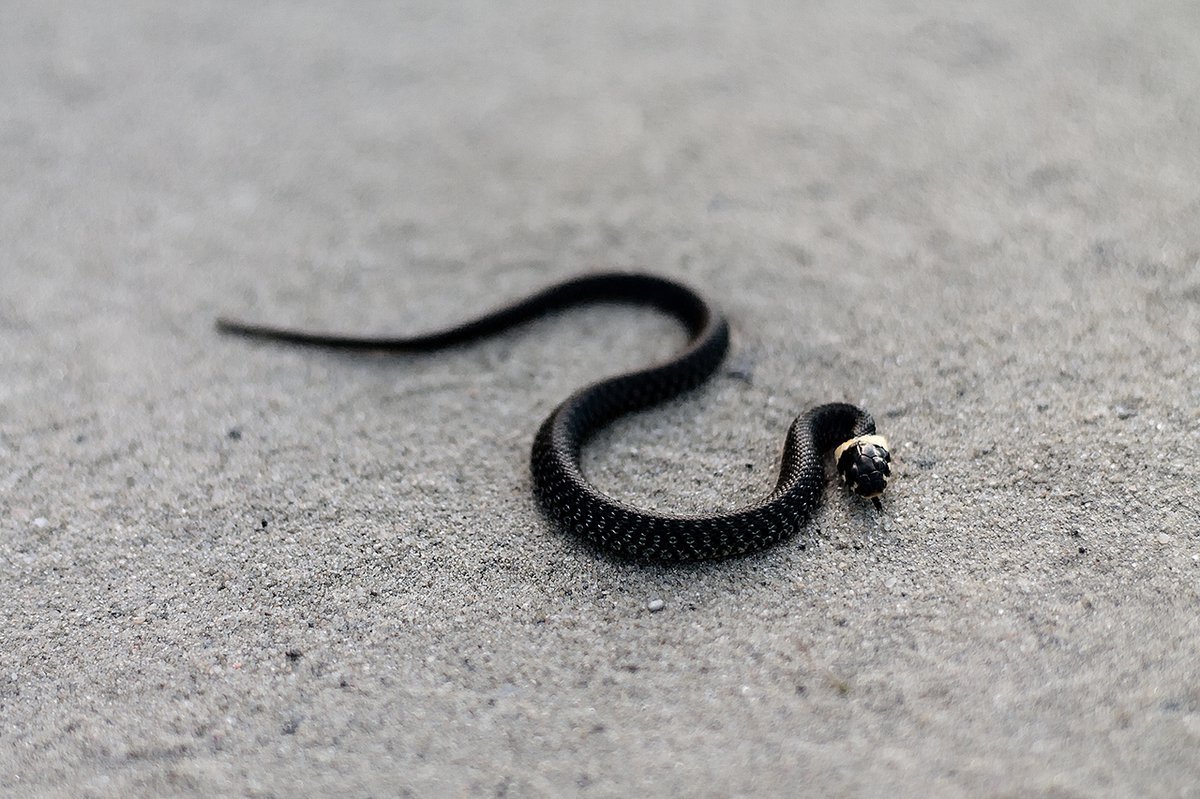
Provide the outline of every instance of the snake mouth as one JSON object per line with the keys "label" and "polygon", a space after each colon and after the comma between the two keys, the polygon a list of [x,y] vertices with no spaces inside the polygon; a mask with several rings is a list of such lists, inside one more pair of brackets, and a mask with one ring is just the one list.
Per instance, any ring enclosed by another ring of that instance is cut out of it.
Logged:
{"label": "snake mouth", "polygon": [[853,493],[868,499],[878,498],[885,490],[891,473],[890,466],[891,457],[886,439],[879,435],[863,435],[849,440],[835,448],[834,457],[839,475]]}

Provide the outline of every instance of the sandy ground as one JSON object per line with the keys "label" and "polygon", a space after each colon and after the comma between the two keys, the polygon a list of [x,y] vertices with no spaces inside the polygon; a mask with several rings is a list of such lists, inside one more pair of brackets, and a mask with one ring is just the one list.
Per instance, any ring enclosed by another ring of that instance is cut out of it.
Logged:
{"label": "sandy ground", "polygon": [[[8,0],[0,19],[0,795],[555,796],[569,795],[1200,796],[1200,364],[1200,11],[1195,3],[648,3],[120,2],[102,4]],[[675,569],[613,563],[548,527],[530,496],[527,447],[542,417],[579,383],[667,355],[683,338],[670,321],[630,308],[591,308],[432,358],[355,357],[219,338],[210,325],[217,312],[366,332],[427,330],[569,274],[604,268],[647,268],[684,279],[716,298],[734,322],[731,367],[703,390],[610,428],[586,451],[586,470],[607,492],[660,509],[730,508],[769,487],[784,428],[816,402],[851,399],[873,410],[894,445],[899,474],[882,518],[836,491],[796,539],[753,557]]]}

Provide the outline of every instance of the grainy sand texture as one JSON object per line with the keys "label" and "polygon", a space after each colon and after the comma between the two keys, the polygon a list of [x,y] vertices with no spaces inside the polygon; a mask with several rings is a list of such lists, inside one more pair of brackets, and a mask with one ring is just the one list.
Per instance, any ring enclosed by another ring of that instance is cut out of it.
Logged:
{"label": "grainy sand texture", "polygon": [[[1190,0],[1074,3],[716,2],[197,2],[8,0],[0,6],[0,796],[809,796],[1200,797],[1200,6]],[[584,270],[658,271],[699,287],[731,316],[735,349],[720,375],[700,390],[609,427],[584,453],[585,471],[605,492],[652,508],[696,512],[735,506],[769,490],[786,425],[811,404],[844,399],[870,408],[894,446],[897,474],[883,516],[832,488],[809,528],[784,544],[746,558],[670,569],[613,562],[551,528],[531,498],[527,448],[542,418],[579,384],[669,355],[684,339],[672,321],[632,307],[595,307],[540,321],[482,343],[427,357],[350,356],[218,336],[216,314],[366,333],[427,331]]]}

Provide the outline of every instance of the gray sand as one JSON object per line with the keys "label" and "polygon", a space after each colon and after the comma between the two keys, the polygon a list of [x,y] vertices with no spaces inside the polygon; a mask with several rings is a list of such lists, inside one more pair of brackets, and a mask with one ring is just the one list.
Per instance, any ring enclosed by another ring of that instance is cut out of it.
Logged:
{"label": "gray sand", "polygon": [[[791,795],[1200,796],[1200,504],[1195,491],[1200,439],[1200,13],[1195,2],[900,4],[670,2],[649,4],[479,3],[84,3],[8,0],[0,17],[0,794],[17,796],[242,795]],[[370,332],[428,329],[583,269],[650,268],[702,287],[731,315],[737,340],[729,369],[701,391],[612,427],[586,452],[585,467],[601,487],[628,500],[674,511],[730,507],[767,489],[786,424],[812,403],[861,401],[893,441],[899,473],[883,516],[835,491],[799,537],[754,557],[674,569],[615,564],[548,527],[531,499],[526,449],[543,415],[582,381],[668,355],[683,339],[670,321],[632,308],[591,308],[432,358],[350,357],[218,337],[210,325],[217,313]]]}

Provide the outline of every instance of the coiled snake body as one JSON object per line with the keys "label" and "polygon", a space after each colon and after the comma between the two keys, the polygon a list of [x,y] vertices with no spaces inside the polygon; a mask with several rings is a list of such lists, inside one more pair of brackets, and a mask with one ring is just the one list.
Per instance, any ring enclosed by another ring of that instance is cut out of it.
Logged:
{"label": "coiled snake body", "polygon": [[820,405],[799,416],[789,428],[784,444],[779,480],[769,495],[754,503],[728,512],[693,516],[646,511],[606,495],[589,482],[580,469],[581,449],[590,437],[616,417],[664,401],[704,382],[721,363],[729,346],[729,324],[698,293],[672,280],[647,274],[614,273],[583,276],[563,282],[477,319],[443,331],[401,338],[373,338],[306,332],[222,319],[216,325],[225,332],[292,343],[342,349],[427,352],[485,337],[548,313],[588,303],[611,301],[649,305],[676,317],[687,329],[690,341],[682,351],[661,364],[608,378],[579,389],[560,404],[541,425],[532,446],[533,488],[544,508],[558,523],[616,555],[642,560],[673,562],[725,557],[760,549],[798,530],[817,504],[824,481],[822,456],[833,450],[837,469],[853,492],[874,499],[885,489],[890,470],[886,441],[877,434],[870,414],[845,402]]}

